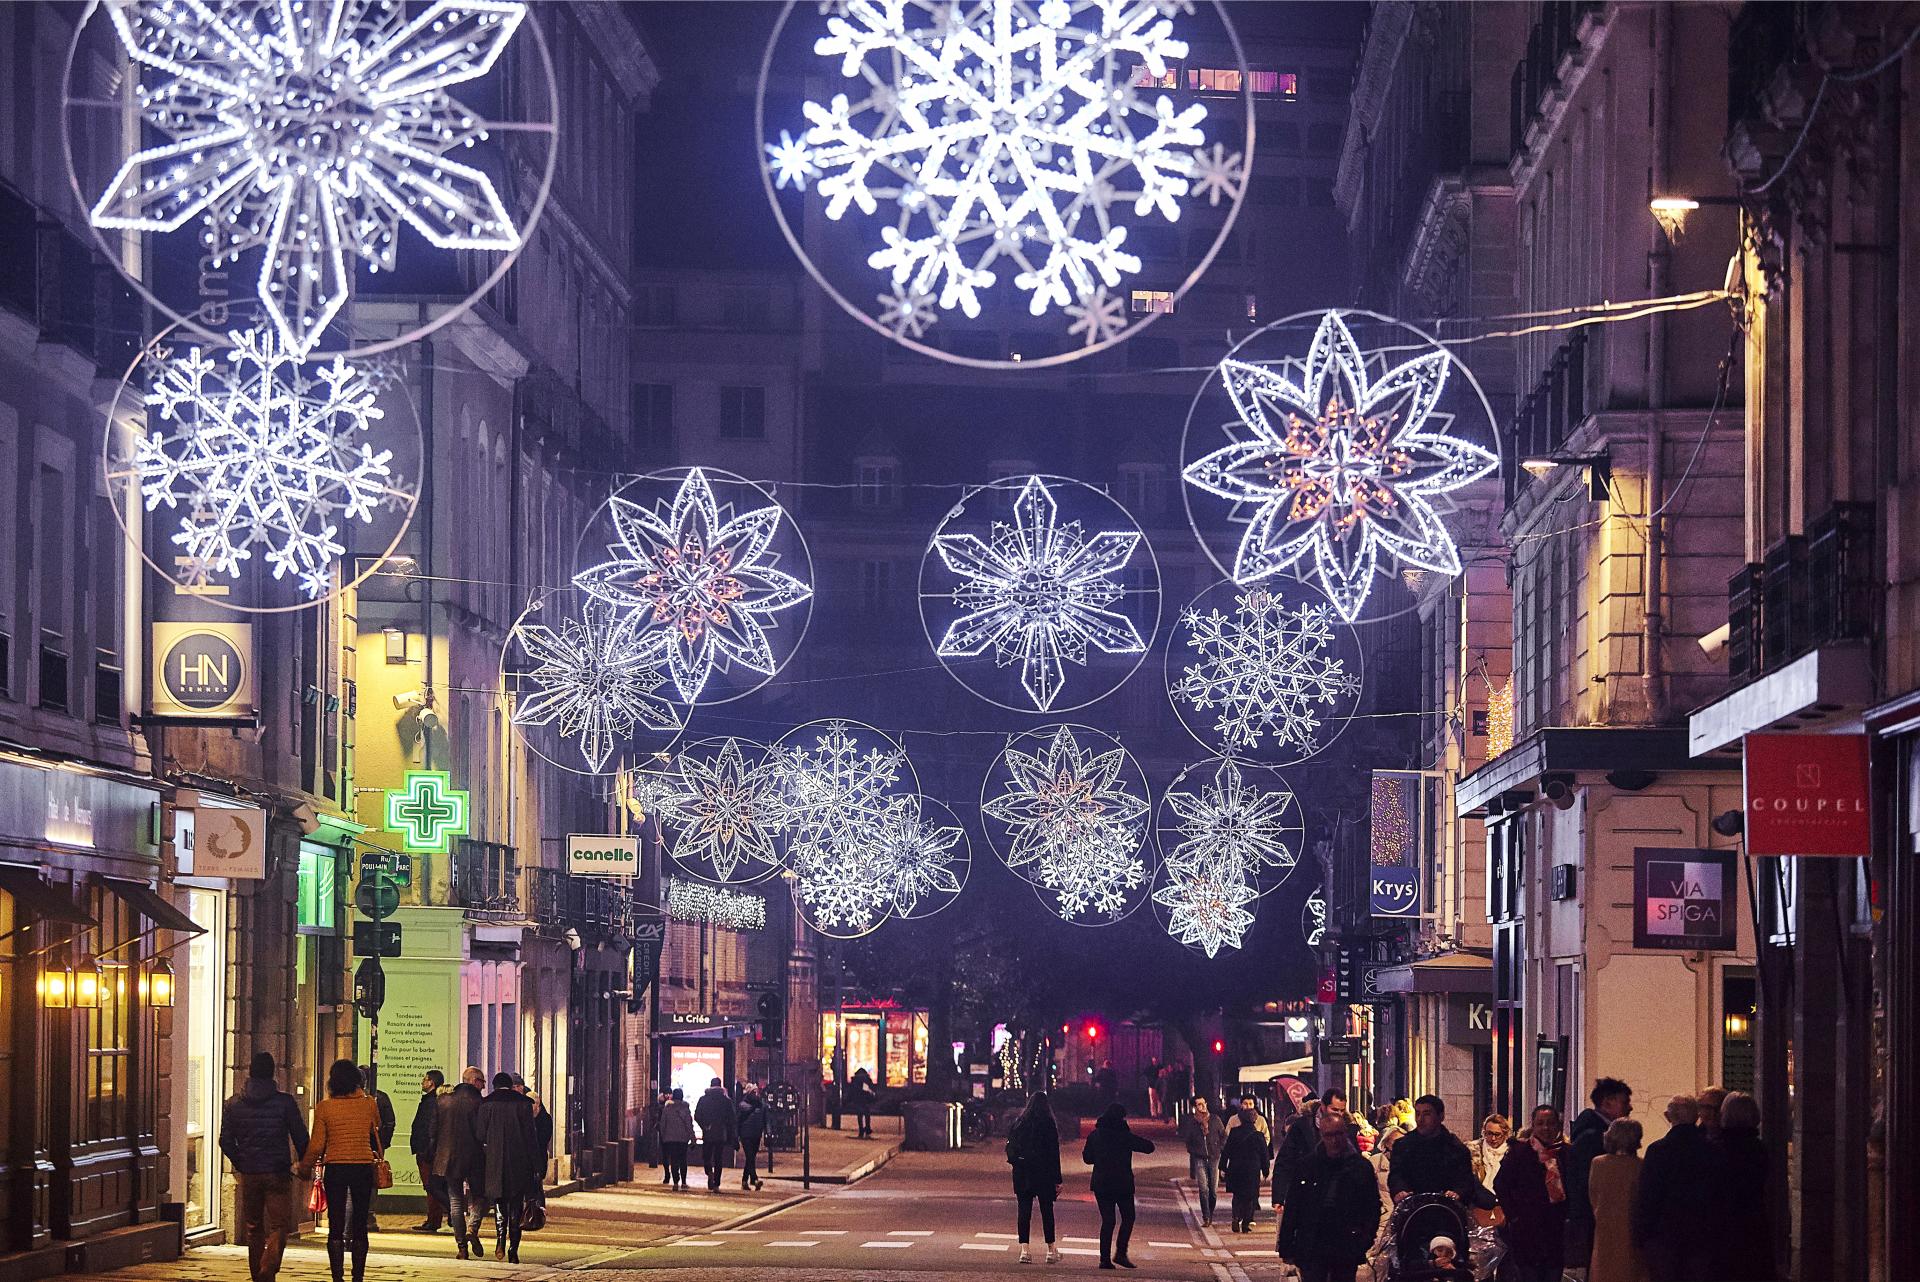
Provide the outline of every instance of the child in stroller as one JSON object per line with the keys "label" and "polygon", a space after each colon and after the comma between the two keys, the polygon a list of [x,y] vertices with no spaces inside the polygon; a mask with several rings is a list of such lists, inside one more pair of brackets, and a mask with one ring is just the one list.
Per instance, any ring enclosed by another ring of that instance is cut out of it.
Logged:
{"label": "child in stroller", "polygon": [[1390,1245],[1387,1257],[1387,1278],[1394,1282],[1474,1282],[1475,1273],[1468,1263],[1471,1227],[1466,1207],[1457,1199],[1443,1194],[1417,1194],[1402,1201],[1395,1209],[1388,1226]]}

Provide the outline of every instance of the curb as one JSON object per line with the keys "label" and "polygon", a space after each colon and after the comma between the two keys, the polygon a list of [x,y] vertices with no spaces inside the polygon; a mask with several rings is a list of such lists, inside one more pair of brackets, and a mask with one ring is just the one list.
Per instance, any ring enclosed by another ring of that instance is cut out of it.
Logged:
{"label": "curb", "polygon": [[[818,1185],[846,1186],[855,1183],[869,1176],[891,1161],[903,1151],[905,1141],[900,1141],[875,1152],[873,1156],[859,1164],[826,1174],[816,1173],[811,1176],[811,1183]],[[770,1175],[768,1180],[777,1180],[783,1183],[800,1183],[802,1176],[796,1175]]]}
{"label": "curb", "polygon": [[[724,1221],[706,1227],[700,1233],[715,1233],[743,1227],[754,1222],[812,1200],[816,1195],[810,1192],[803,1192],[757,1207]],[[699,1233],[679,1235],[698,1237]]]}

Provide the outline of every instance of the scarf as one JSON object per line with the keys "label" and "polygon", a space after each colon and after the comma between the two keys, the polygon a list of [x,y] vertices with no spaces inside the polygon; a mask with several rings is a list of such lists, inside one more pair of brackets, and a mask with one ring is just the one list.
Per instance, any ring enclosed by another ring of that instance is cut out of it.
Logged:
{"label": "scarf", "polygon": [[1550,1203],[1561,1203],[1567,1200],[1560,1167],[1560,1156],[1563,1150],[1559,1144],[1546,1144],[1531,1136],[1529,1141],[1544,1169],[1546,1189]]}

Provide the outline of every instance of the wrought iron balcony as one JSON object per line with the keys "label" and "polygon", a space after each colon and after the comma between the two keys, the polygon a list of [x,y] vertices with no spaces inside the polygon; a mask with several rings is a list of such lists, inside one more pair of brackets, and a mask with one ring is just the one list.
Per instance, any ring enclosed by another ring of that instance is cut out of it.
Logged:
{"label": "wrought iron balcony", "polygon": [[1750,681],[1821,646],[1871,636],[1880,595],[1874,572],[1874,506],[1868,502],[1836,502],[1809,524],[1806,534],[1786,536],[1767,549],[1763,560],[1743,566],[1729,582],[1729,674],[1735,682]]}
{"label": "wrought iron balcony", "polygon": [[632,934],[634,916],[630,892],[622,885],[600,878],[575,877],[557,868],[526,868],[530,916],[540,930],[557,933],[572,927],[588,940],[628,937]]}
{"label": "wrought iron balcony", "polygon": [[524,918],[529,915],[523,892],[517,850],[510,845],[459,838],[452,853],[450,865],[449,892],[453,905],[466,909],[471,914],[498,917]]}
{"label": "wrought iron balcony", "polygon": [[1534,390],[1523,400],[1513,423],[1511,445],[1504,464],[1507,500],[1510,504],[1530,477],[1519,465],[1520,460],[1558,454],[1569,436],[1587,416],[1586,377],[1589,334],[1582,328],[1555,352]]}
{"label": "wrought iron balcony", "polygon": [[1527,129],[1542,117],[1541,102],[1547,91],[1557,83],[1562,59],[1578,43],[1582,17],[1603,7],[1599,0],[1549,0],[1540,6],[1539,16],[1530,32],[1525,55],[1516,66],[1511,79],[1510,139],[1512,154],[1518,155],[1525,150]]}

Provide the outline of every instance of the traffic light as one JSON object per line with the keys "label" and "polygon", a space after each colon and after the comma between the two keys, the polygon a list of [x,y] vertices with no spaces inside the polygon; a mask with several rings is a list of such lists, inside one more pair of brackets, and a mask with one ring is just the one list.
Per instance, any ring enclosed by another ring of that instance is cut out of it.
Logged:
{"label": "traffic light", "polygon": [[1090,1021],[1085,1027],[1085,1035],[1089,1043],[1096,1043],[1099,1039],[1101,1029],[1098,1024]]}
{"label": "traffic light", "polygon": [[783,1004],[781,996],[775,992],[764,992],[758,997],[757,1010],[759,1022],[754,1041],[757,1046],[780,1045],[783,1041],[783,1028],[782,1024]]}
{"label": "traffic light", "polygon": [[1212,1043],[1212,1053],[1216,1056],[1220,1056],[1224,1054],[1225,1047],[1222,1039],[1215,1039]]}

